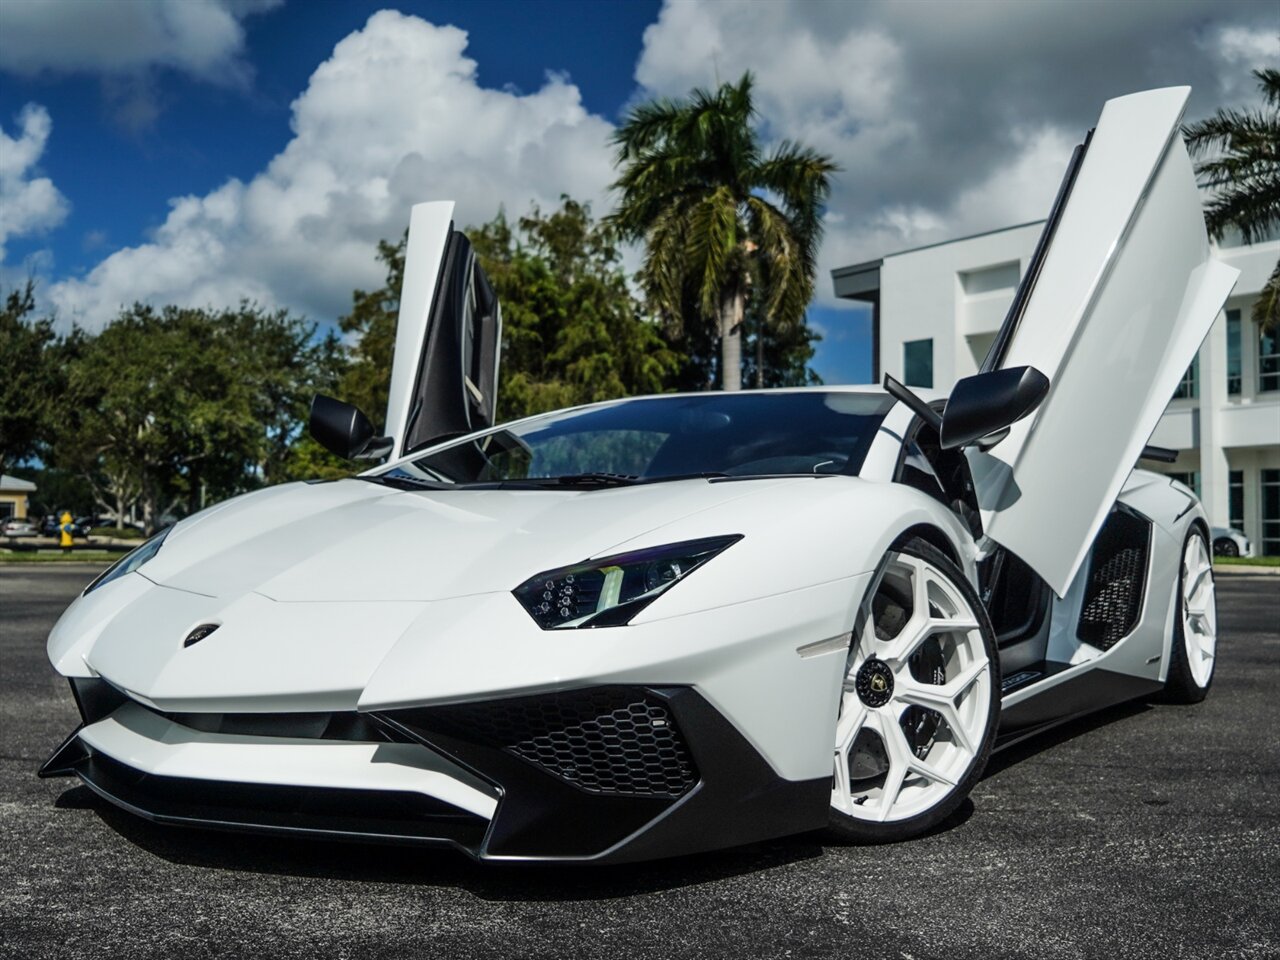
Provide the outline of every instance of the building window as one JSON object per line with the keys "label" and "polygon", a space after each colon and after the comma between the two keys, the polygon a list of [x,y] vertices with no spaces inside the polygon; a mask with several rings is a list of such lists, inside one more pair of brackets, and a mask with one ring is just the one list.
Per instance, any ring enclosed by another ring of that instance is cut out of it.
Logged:
{"label": "building window", "polygon": [[1228,525],[1232,528],[1243,531],[1244,527],[1244,486],[1243,471],[1232,469],[1229,473],[1229,514]]}
{"label": "building window", "polygon": [[1280,390],[1280,330],[1268,332],[1261,332],[1259,342],[1259,370],[1258,388],[1259,392]]}
{"label": "building window", "polygon": [[0,520],[3,520],[15,515],[16,511],[14,503],[10,501],[0,501]]}
{"label": "building window", "polygon": [[1187,369],[1174,394],[1173,399],[1193,399],[1197,397],[1198,354]]}
{"label": "building window", "polygon": [[1261,524],[1262,556],[1280,556],[1280,469],[1262,469],[1261,476],[1262,526]]}
{"label": "building window", "polygon": [[1226,313],[1227,363],[1227,395],[1240,395],[1242,391],[1241,317],[1239,309],[1228,309]]}
{"label": "building window", "polygon": [[1189,472],[1171,472],[1166,474],[1170,479],[1178,481],[1190,489],[1199,497],[1200,493],[1200,475],[1198,471],[1193,471]]}
{"label": "building window", "polygon": [[931,338],[904,342],[904,383],[909,386],[916,386],[929,388],[933,387],[933,347]]}

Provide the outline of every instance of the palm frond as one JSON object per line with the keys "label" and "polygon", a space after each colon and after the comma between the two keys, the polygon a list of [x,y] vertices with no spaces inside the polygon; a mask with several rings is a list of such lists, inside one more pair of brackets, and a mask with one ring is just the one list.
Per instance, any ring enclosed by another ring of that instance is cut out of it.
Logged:
{"label": "palm frond", "polygon": [[1266,103],[1263,109],[1220,109],[1214,115],[1182,128],[1192,156],[1199,158],[1195,168],[1200,185],[1210,193],[1205,209],[1206,227],[1215,238],[1221,239],[1229,228],[1238,227],[1246,242],[1252,243],[1269,236],[1280,224],[1280,69],[1254,70]]}
{"label": "palm frond", "polygon": [[1253,305],[1251,312],[1252,319],[1260,326],[1262,330],[1268,332],[1280,329],[1280,261],[1278,261],[1269,278],[1263,287],[1258,298]]}

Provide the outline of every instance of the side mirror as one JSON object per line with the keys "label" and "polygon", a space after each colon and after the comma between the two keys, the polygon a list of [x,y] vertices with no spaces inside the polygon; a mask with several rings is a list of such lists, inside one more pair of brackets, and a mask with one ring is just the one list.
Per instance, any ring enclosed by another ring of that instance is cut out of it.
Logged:
{"label": "side mirror", "polygon": [[959,380],[947,400],[942,416],[940,444],[943,449],[952,449],[977,443],[987,437],[992,441],[985,446],[993,446],[1003,436],[994,436],[1033,412],[1046,397],[1050,384],[1048,377],[1032,366],[1023,366],[982,373]]}
{"label": "side mirror", "polygon": [[389,454],[394,444],[391,437],[375,437],[373,425],[365,415],[355,406],[325,395],[316,394],[313,399],[310,412],[309,429],[312,436],[327,450],[345,459],[379,459]]}

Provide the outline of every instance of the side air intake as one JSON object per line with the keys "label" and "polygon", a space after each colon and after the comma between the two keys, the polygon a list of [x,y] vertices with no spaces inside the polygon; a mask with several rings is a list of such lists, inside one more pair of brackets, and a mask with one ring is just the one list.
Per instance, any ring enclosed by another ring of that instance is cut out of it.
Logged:
{"label": "side air intake", "polygon": [[1145,594],[1150,547],[1151,522],[1134,513],[1119,508],[1111,513],[1101,530],[1092,549],[1087,586],[1076,635],[1082,641],[1106,651],[1134,629],[1139,617]]}

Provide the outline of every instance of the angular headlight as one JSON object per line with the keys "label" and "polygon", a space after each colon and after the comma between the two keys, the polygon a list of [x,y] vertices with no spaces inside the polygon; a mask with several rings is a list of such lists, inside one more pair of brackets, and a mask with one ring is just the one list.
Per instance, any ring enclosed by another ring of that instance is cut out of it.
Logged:
{"label": "angular headlight", "polygon": [[543,630],[567,628],[616,626],[628,623],[637,612],[727,547],[741,539],[740,534],[682,542],[616,555],[538,574],[516,588],[512,593]]}
{"label": "angular headlight", "polygon": [[103,585],[136,570],[156,555],[172,527],[169,527],[149,539],[119,560],[96,578],[85,588],[84,595]]}

